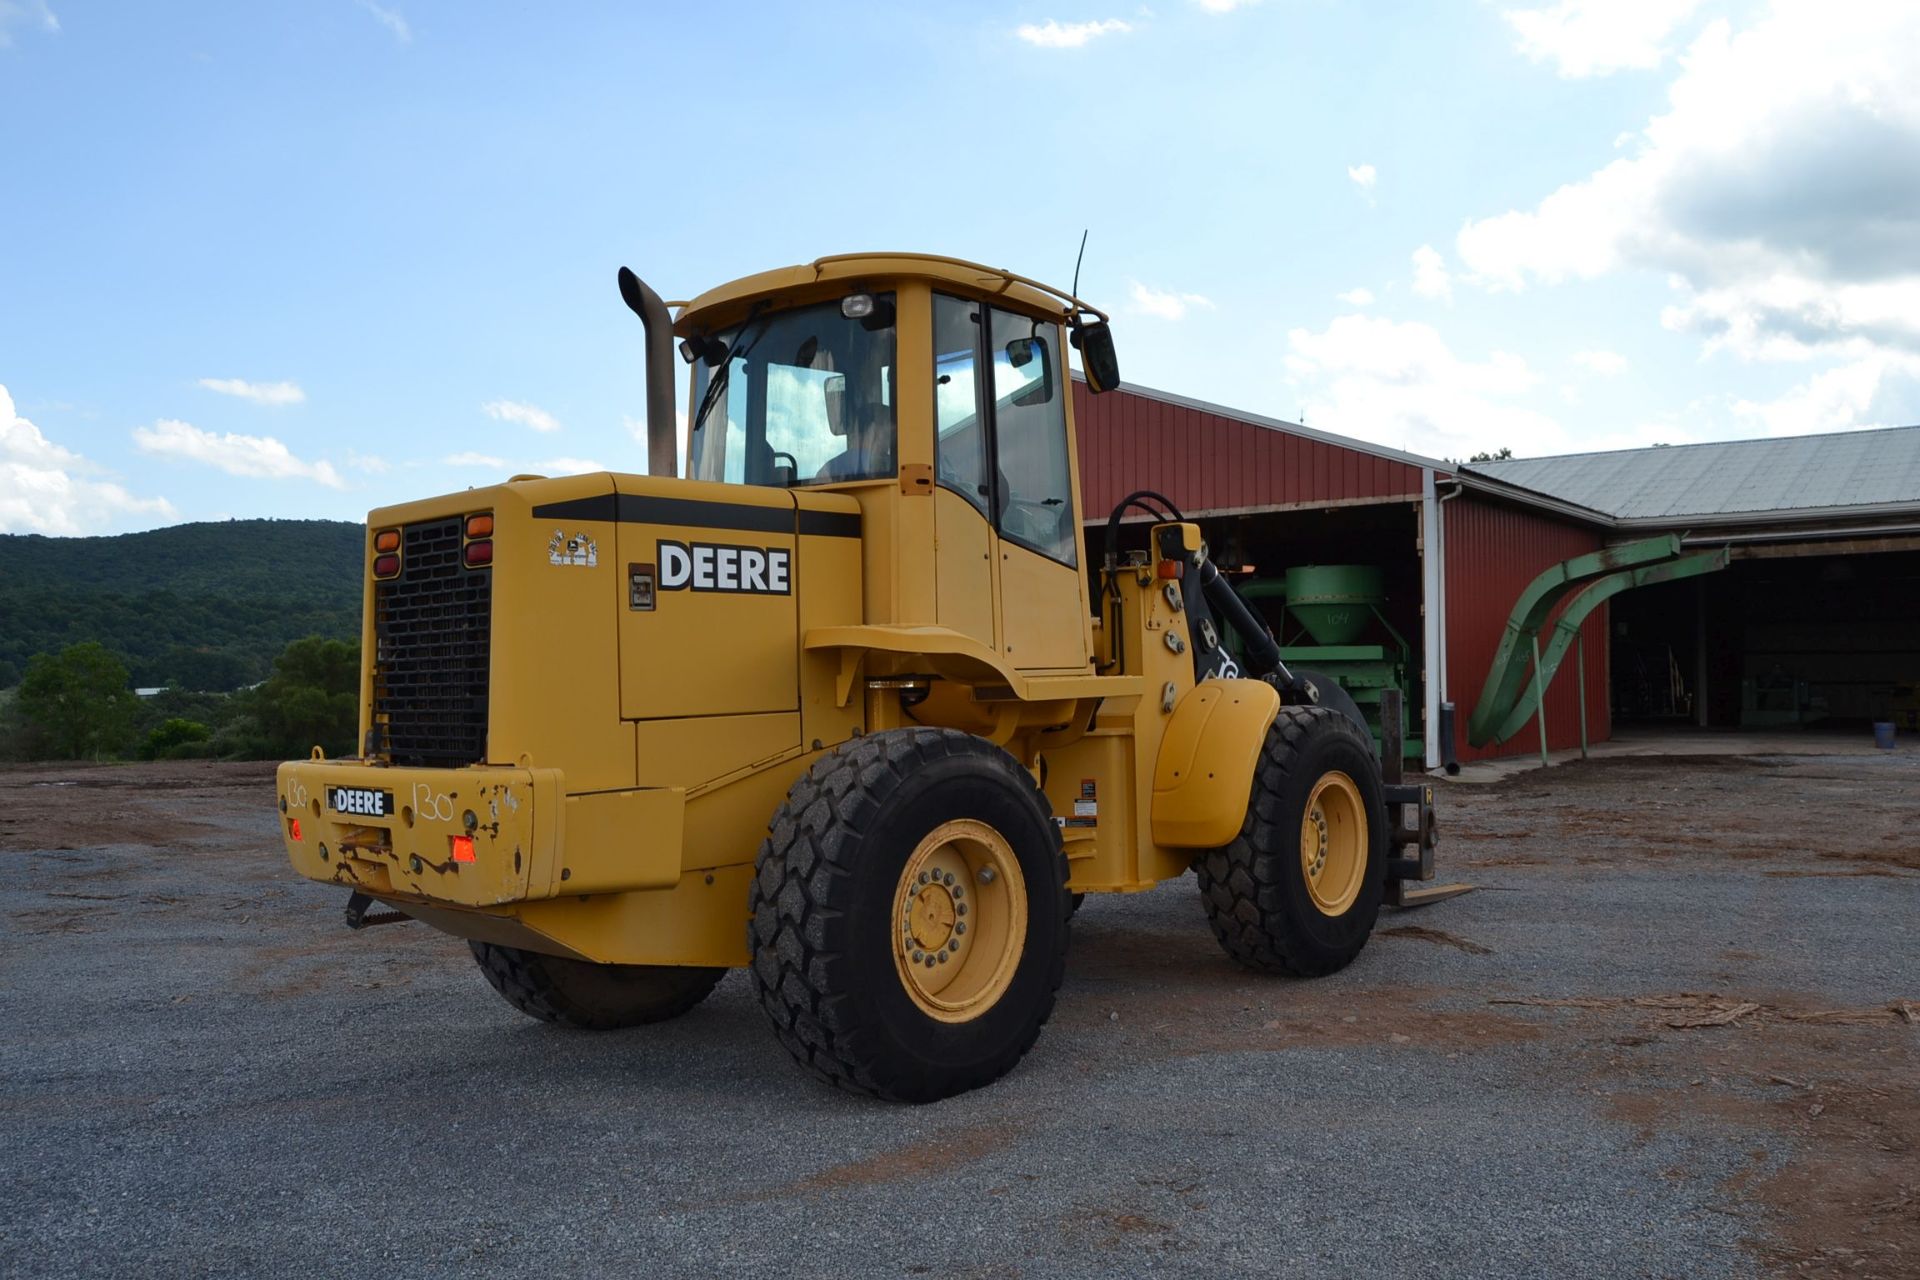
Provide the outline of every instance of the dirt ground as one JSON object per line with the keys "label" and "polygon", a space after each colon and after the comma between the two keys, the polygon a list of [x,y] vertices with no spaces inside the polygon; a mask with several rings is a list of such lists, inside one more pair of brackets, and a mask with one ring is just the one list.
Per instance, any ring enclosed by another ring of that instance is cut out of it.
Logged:
{"label": "dirt ground", "polygon": [[[307,1272],[988,1275],[1185,1274],[1920,1276],[1920,755],[1631,758],[1525,773],[1491,786],[1442,786],[1442,876],[1479,886],[1464,899],[1382,917],[1374,942],[1348,972],[1316,983],[1273,982],[1239,972],[1213,950],[1189,885],[1090,902],[1077,920],[1066,988],[1034,1055],[994,1089],[917,1110],[840,1097],[790,1067],[736,974],[703,1008],[668,1027],[591,1038],[525,1022],[487,991],[460,947],[415,924],[350,933],[338,924],[341,893],[294,878],[275,845],[270,767],[197,763],[0,769],[0,1016],[13,1031],[0,1045],[0,1250],[22,1274],[83,1274],[141,1266],[185,1273]],[[444,1194],[503,1169],[515,1180],[511,1215]]]}

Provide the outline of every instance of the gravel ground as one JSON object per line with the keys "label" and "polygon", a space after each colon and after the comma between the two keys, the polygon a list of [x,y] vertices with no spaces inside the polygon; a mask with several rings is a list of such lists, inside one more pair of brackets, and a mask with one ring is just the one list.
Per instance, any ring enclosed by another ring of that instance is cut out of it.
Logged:
{"label": "gravel ground", "polygon": [[1219,955],[1189,884],[1087,902],[1054,1019],[1023,1067],[991,1089],[917,1110],[846,1097],[818,1085],[787,1061],[738,973],[685,1019],[628,1033],[567,1033],[525,1020],[488,991],[462,945],[415,925],[346,932],[338,892],[296,879],[277,852],[266,768],[197,764],[0,770],[0,1023],[0,1272],[11,1274],[530,1274],[846,1276],[1912,1276],[1920,1272],[1920,813],[1920,755],[1613,760],[1442,791],[1444,878],[1468,878],[1480,892],[1416,912],[1384,914],[1374,942],[1345,973],[1310,984],[1253,978]]}

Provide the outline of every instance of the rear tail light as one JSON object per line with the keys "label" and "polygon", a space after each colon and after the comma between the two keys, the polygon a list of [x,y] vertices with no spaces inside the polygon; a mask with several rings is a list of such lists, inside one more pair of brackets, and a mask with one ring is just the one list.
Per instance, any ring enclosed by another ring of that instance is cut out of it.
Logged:
{"label": "rear tail light", "polygon": [[490,540],[469,542],[464,549],[464,562],[468,568],[484,567],[490,564],[492,555],[492,544]]}
{"label": "rear tail light", "polygon": [[298,818],[290,818],[289,823],[290,837],[297,842],[302,841],[301,826]]}
{"label": "rear tail light", "polygon": [[466,835],[456,835],[450,837],[451,853],[451,860],[457,863],[470,863],[476,861],[474,837]]}
{"label": "rear tail light", "polygon": [[395,554],[383,554],[374,559],[373,571],[375,578],[389,578],[397,575],[400,567],[399,557]]}

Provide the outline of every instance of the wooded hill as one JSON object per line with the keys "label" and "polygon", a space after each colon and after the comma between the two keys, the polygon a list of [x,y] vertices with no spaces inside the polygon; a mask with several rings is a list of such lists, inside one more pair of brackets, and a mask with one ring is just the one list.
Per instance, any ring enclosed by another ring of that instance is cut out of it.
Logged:
{"label": "wooded hill", "polygon": [[18,683],[32,655],[95,639],[124,658],[136,686],[180,685],[189,689],[230,690],[263,680],[286,643],[307,635],[353,641],[359,634],[364,533],[361,524],[318,520],[238,520],[190,524],[112,537],[58,538],[35,535],[0,535],[0,688]]}

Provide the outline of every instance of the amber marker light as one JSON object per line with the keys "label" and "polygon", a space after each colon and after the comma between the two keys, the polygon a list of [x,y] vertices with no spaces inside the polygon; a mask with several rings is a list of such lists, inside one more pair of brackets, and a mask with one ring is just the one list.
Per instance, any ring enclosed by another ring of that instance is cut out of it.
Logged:
{"label": "amber marker light", "polygon": [[374,544],[376,552],[396,552],[399,548],[401,539],[399,531],[394,529],[378,531],[375,536]]}
{"label": "amber marker light", "polygon": [[1157,562],[1157,576],[1162,579],[1179,579],[1182,575],[1182,565],[1180,561],[1171,559],[1163,559]]}
{"label": "amber marker light", "polygon": [[457,863],[473,863],[476,857],[473,837],[466,835],[449,836],[451,848],[451,859]]}
{"label": "amber marker light", "polygon": [[465,528],[466,536],[470,539],[486,538],[490,536],[494,529],[494,516],[490,513],[481,513],[468,516]]}

